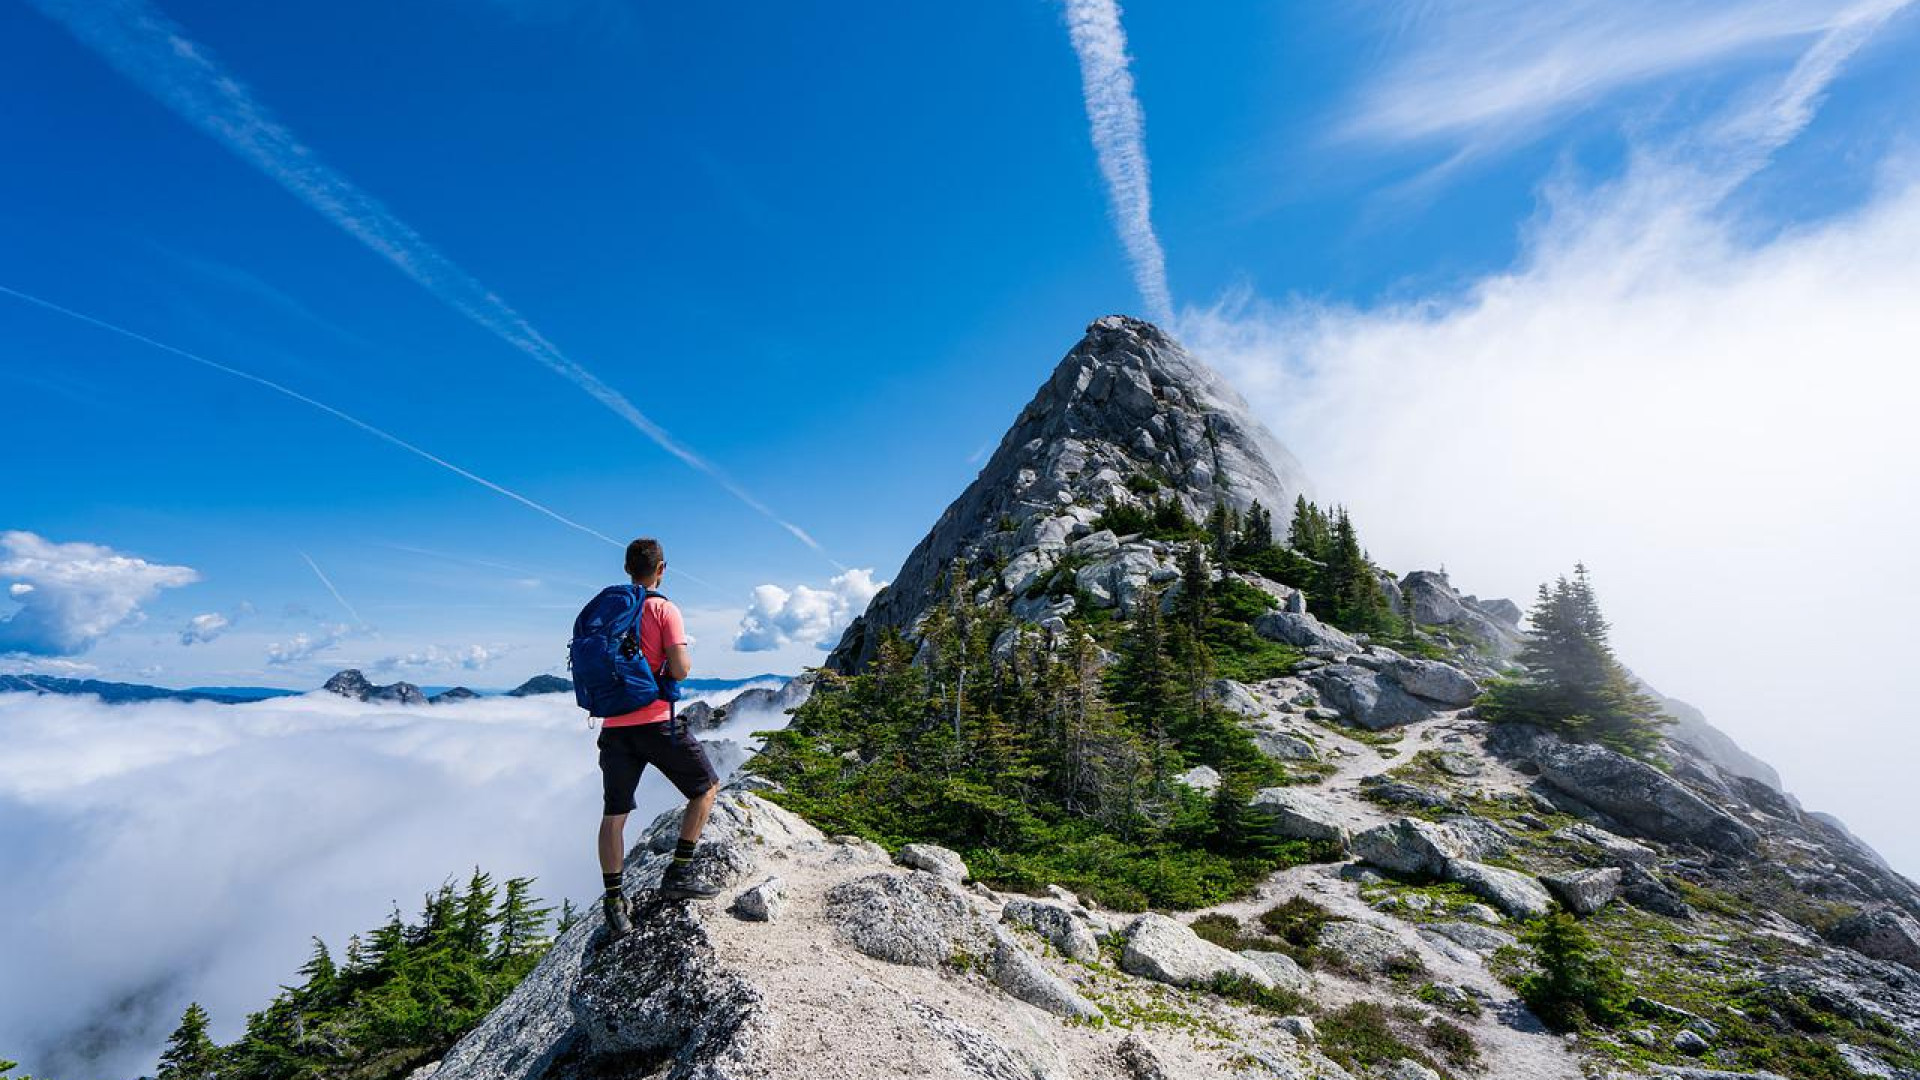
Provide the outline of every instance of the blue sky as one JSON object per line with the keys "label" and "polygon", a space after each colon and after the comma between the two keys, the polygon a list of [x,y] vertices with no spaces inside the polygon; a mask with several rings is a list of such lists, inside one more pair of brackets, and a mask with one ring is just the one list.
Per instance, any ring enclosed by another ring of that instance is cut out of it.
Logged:
{"label": "blue sky", "polygon": [[[886,579],[1090,318],[1143,305],[1090,130],[1082,64],[1060,3],[839,6],[574,3],[82,4],[0,3],[0,136],[11,151],[0,187],[0,283],[313,398],[606,537],[663,536],[709,674],[795,669],[868,590],[852,568]],[[1713,200],[1716,219],[1748,245],[1860,211],[1911,150],[1915,19],[1901,4],[1569,4],[1547,15],[1523,5],[1132,4],[1123,19],[1151,180],[1151,219],[1182,328],[1197,337],[1251,311],[1376,313],[1449,304],[1530,264],[1557,191],[1604,192],[1653,147],[1673,166],[1718,167],[1726,145],[1700,136],[1782,85],[1824,44],[1859,29],[1815,88],[1809,115]],[[350,663],[423,682],[509,685],[558,661],[566,621],[592,587],[618,577],[614,547],[287,395],[11,297],[0,297],[0,366],[12,463],[6,526],[54,548],[12,555],[15,568],[120,555],[184,572],[139,571],[71,601],[109,606],[57,648],[15,626],[13,666],[171,683],[308,685]],[[171,32],[327,170],[411,231],[459,279],[427,289],[207,130],[207,113],[158,99],[184,67],[139,68],[138,51]],[[689,466],[552,368],[554,356],[593,374],[711,468]],[[793,631],[759,635],[766,652],[733,648],[741,616],[765,585]],[[1400,571],[1469,555],[1407,540],[1376,550]],[[518,349],[481,324],[509,309],[549,347]],[[1530,566],[1478,588],[1525,597],[1540,574]],[[1380,497],[1372,520],[1391,538],[1417,532]],[[1341,469],[1275,422],[1323,481]],[[477,322],[457,304],[499,305]]]}

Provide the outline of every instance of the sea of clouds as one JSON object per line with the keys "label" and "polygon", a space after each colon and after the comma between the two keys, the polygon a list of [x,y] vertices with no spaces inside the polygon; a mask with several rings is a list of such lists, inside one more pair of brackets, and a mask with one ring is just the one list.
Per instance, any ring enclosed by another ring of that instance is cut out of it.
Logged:
{"label": "sea of clouds", "polygon": [[[215,1038],[231,1040],[305,960],[315,935],[339,953],[347,937],[382,922],[395,904],[414,918],[424,893],[479,866],[500,879],[529,874],[546,900],[592,901],[600,888],[593,843],[600,812],[594,731],[568,695],[482,699],[427,708],[365,703],[320,693],[238,706],[171,702],[107,705],[92,697],[0,695],[6,766],[0,773],[0,861],[9,871],[0,898],[0,1056],[20,1059],[27,1075],[115,1079],[151,1073],[158,1050],[190,1000],[212,1011]],[[752,732],[781,725],[783,716],[758,714],[704,736],[723,775],[744,761]],[[651,770],[642,783],[628,839],[678,796]]]}

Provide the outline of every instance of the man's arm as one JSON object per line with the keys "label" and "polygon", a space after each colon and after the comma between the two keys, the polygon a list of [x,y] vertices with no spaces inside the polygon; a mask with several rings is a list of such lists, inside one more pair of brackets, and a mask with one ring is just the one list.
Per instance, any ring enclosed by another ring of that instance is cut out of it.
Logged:
{"label": "man's arm", "polygon": [[668,678],[677,682],[688,677],[690,670],[690,654],[683,622],[679,609],[669,600],[662,604],[661,626],[664,662],[663,667]]}
{"label": "man's arm", "polygon": [[666,647],[664,668],[669,678],[675,681],[685,680],[690,672],[690,657],[688,645],[682,644],[673,644]]}

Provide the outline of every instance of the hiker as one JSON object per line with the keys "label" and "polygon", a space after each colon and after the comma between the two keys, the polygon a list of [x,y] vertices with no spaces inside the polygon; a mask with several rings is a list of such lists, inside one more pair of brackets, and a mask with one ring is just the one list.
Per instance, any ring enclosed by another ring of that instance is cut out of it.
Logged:
{"label": "hiker", "polygon": [[603,874],[606,923],[616,938],[631,930],[630,905],[622,886],[625,822],[635,805],[635,793],[644,768],[650,763],[666,777],[688,801],[673,859],[662,879],[657,895],[669,899],[704,899],[720,890],[693,877],[691,858],[720,784],[704,749],[675,712],[679,681],[689,676],[689,652],[682,617],[676,606],[658,591],[666,566],[661,544],[652,537],[634,540],[626,549],[625,568],[632,584],[610,586],[589,602],[576,621],[570,655],[578,703],[602,721],[597,743],[605,803],[598,833],[598,854]]}

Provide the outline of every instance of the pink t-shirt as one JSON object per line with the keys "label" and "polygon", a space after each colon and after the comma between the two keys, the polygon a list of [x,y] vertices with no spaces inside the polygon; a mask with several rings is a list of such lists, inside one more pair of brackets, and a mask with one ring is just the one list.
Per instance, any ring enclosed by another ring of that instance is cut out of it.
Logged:
{"label": "pink t-shirt", "polygon": [[[668,646],[688,644],[681,614],[672,602],[662,597],[649,597],[644,601],[638,634],[641,650],[650,667],[658,674],[664,664]],[[663,722],[671,717],[672,703],[661,699],[629,714],[602,719],[603,727],[629,726]]]}

